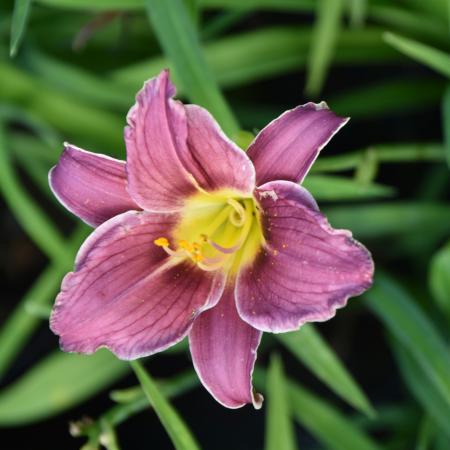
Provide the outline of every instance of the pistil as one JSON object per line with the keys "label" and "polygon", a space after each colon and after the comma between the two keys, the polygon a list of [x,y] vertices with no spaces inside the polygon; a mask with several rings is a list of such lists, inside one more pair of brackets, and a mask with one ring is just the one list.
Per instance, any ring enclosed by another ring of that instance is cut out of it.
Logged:
{"label": "pistil", "polygon": [[[258,212],[253,199],[247,198],[241,200],[231,197],[223,197],[223,207],[215,212],[211,219],[210,223],[206,225],[208,216],[204,214],[199,216],[199,221],[202,225],[198,234],[194,232],[196,224],[196,211],[205,211],[201,208],[188,210],[188,221],[182,224],[175,236],[191,236],[187,239],[178,239],[176,249],[171,248],[169,240],[163,236],[154,241],[155,245],[162,247],[170,256],[191,259],[201,269],[207,271],[213,271],[221,269],[228,270],[237,263],[236,256],[244,247],[253,227],[260,225],[256,216]],[[241,252],[237,260],[242,260]],[[254,246],[251,246],[250,251],[254,252]]]}

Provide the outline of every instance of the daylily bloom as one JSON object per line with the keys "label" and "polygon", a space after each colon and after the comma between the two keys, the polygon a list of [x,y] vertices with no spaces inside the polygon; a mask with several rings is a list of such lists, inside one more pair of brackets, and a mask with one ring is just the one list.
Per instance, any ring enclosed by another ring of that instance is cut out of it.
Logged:
{"label": "daylily bloom", "polygon": [[122,359],[139,358],[164,350],[188,336],[194,366],[203,384],[221,404],[234,409],[252,402],[256,408],[261,406],[262,396],[253,391],[251,378],[262,331],[278,333],[296,330],[305,322],[329,320],[350,296],[359,295],[372,284],[373,263],[369,252],[352,238],[349,231],[332,229],[312,197],[300,184],[323,147],[349,119],[337,117],[324,103],[308,103],[286,112],[263,129],[245,152],[227,138],[209,113],[198,105],[185,105],[173,99],[175,91],[166,70],[148,82],[137,96],[137,102],[128,114],[125,134],[127,163],[67,144],[59,162],[50,172],[50,187],[64,206],[96,229],[79,249],[74,270],[65,277],[51,317],[51,329],[60,336],[62,350],[90,354],[100,347],[106,347]]}

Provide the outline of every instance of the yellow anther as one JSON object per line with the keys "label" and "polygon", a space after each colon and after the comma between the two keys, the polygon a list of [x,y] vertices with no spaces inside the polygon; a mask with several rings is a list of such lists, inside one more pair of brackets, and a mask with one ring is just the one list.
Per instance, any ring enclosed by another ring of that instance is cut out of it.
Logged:
{"label": "yellow anther", "polygon": [[185,240],[180,240],[178,243],[179,247],[189,252],[192,252],[194,249],[193,245],[187,241]]}
{"label": "yellow anther", "polygon": [[194,251],[196,252],[200,252],[201,248],[201,245],[199,243],[195,242],[192,245]]}
{"label": "yellow anther", "polygon": [[200,262],[204,259],[203,255],[199,253],[196,253],[192,255],[193,260],[196,262]]}
{"label": "yellow anther", "polygon": [[160,247],[165,247],[169,246],[169,242],[167,238],[161,237],[154,240],[154,244]]}

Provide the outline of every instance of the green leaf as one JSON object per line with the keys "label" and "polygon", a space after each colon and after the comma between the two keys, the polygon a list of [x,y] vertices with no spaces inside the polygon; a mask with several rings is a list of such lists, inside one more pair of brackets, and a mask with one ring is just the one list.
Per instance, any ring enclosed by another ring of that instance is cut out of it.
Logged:
{"label": "green leaf", "polygon": [[14,4],[14,8],[12,17],[11,28],[10,57],[14,57],[16,54],[22,39],[24,35],[31,7],[31,0],[15,0]]}
{"label": "green leaf", "polygon": [[442,111],[443,129],[445,149],[446,159],[447,157],[447,163],[450,169],[450,84],[448,84],[443,97],[442,104]]}
{"label": "green leaf", "polygon": [[191,101],[207,108],[222,126],[225,132],[231,136],[235,134],[239,128],[235,118],[222,95],[214,78],[204,58],[198,37],[185,6],[182,0],[173,0],[169,3],[165,0],[146,0],[147,11],[155,32],[164,51],[174,66],[177,76]]}
{"label": "green leaf", "polygon": [[[109,10],[132,10],[144,8],[145,0],[97,0],[93,2],[89,0],[35,0],[39,3],[66,9],[102,11]],[[245,7],[249,9],[263,9],[286,10],[311,11],[314,6],[314,0],[246,0]],[[199,5],[203,7],[235,9],[242,9],[243,4],[241,0],[199,0]]]}
{"label": "green leaf", "polygon": [[429,286],[434,299],[440,308],[447,316],[450,321],[450,241],[433,256],[430,266],[429,275]]}
{"label": "green leaf", "polygon": [[344,153],[336,156],[322,157],[316,160],[310,171],[313,172],[343,171],[358,168],[365,160],[369,151],[374,155],[376,160],[379,163],[387,162],[391,163],[440,162],[445,159],[443,146],[439,144],[427,143],[397,143],[393,144],[377,144],[369,148],[353,152]]}
{"label": "green leaf", "polygon": [[102,11],[115,10],[127,10],[144,9],[144,0],[96,0],[95,2],[87,0],[34,0],[38,3],[63,9],[78,10]]}
{"label": "green leaf", "polygon": [[445,76],[450,78],[450,57],[447,53],[416,41],[393,33],[386,32],[382,35],[384,40],[399,51],[413,59],[431,68]]}
{"label": "green leaf", "polygon": [[448,419],[450,416],[450,408],[449,403],[445,401],[436,387],[431,383],[427,374],[411,353],[399,341],[395,339],[392,343],[391,347],[394,353],[395,358],[400,369],[401,374],[406,383],[406,385],[416,399],[433,419],[438,426],[450,437],[450,423]]}
{"label": "green leaf", "polygon": [[364,432],[357,427],[334,407],[305,389],[294,383],[290,383],[289,388],[289,394],[292,411],[298,422],[302,425],[323,445],[328,449],[333,450],[381,450]]}
{"label": "green leaf", "polygon": [[295,437],[290,415],[290,409],[286,389],[286,383],[281,360],[278,355],[272,355],[271,362],[267,377],[267,401],[265,447],[266,450],[293,450],[296,448],[295,441]]}
{"label": "green leaf", "polygon": [[341,24],[341,20],[344,8],[344,0],[317,0],[316,19],[312,39],[312,43],[309,52],[307,71],[307,78],[305,90],[309,96],[315,96],[320,93],[325,80],[328,69],[331,64],[332,59]]}
{"label": "green leaf", "polygon": [[348,403],[358,410],[370,417],[374,417],[375,412],[367,397],[340,360],[338,356],[311,324],[306,324],[301,327],[299,331],[289,333],[277,334],[276,336],[281,342],[323,382],[333,391]]}
{"label": "green leaf", "polygon": [[77,135],[77,144],[83,146],[85,142],[91,147],[93,142],[99,143],[100,147],[95,149],[123,158],[123,119],[107,110],[103,110],[80,101],[78,98],[61,93],[51,85],[41,80],[37,80],[24,71],[0,60],[0,99],[20,104],[27,111],[33,114],[54,127],[69,138]]}
{"label": "green leaf", "polygon": [[0,426],[16,426],[31,423],[55,415],[76,405],[112,384],[128,372],[129,366],[115,357],[108,350],[100,350],[93,355],[87,356],[63,353],[57,350],[29,370],[18,380],[11,385],[6,387],[0,394]]}
{"label": "green leaf", "polygon": [[50,258],[60,262],[67,262],[71,257],[67,252],[65,245],[64,240],[59,231],[36,204],[23,188],[21,182],[16,174],[7,150],[7,141],[3,127],[0,119],[0,190],[9,207],[22,227],[40,248]]}
{"label": "green leaf", "polygon": [[448,24],[448,2],[445,0],[429,0],[425,1],[421,0],[403,0],[403,2],[420,11],[433,16],[435,20],[441,20]]}
{"label": "green leaf", "polygon": [[331,97],[328,102],[333,111],[346,116],[364,118],[369,117],[384,116],[389,113],[403,114],[407,114],[414,110],[421,110],[428,106],[433,106],[439,103],[442,97],[445,85],[438,80],[432,80],[422,79],[418,80],[412,79],[396,79],[390,78],[390,79],[364,86],[355,88]]}
{"label": "green leaf", "polygon": [[[307,58],[307,54],[311,41],[311,29],[307,27],[266,27],[261,29],[235,34],[207,44],[203,48],[206,61],[214,74],[215,78],[221,87],[230,87],[239,86],[304,68]],[[368,28],[361,30],[344,30],[340,33],[336,50],[335,63],[350,65],[359,64],[377,64],[399,59],[398,53],[384,44],[379,30]],[[164,68],[173,66],[165,59],[158,57],[130,65],[114,71],[110,76],[116,81],[121,83],[133,95],[142,85],[142,81],[148,78],[150,74],[156,74]],[[178,82],[177,73],[173,73],[179,94],[184,94],[182,87]]]}
{"label": "green leaf", "polygon": [[416,442],[415,450],[430,450],[436,432],[434,424],[432,420],[428,416],[424,416],[421,421]]}
{"label": "green leaf", "polygon": [[[114,108],[120,111],[128,109],[132,105],[134,98],[127,93],[122,91],[119,86],[112,81],[107,79],[98,77],[74,65],[73,66],[51,57],[37,50],[33,49],[33,51],[26,52],[26,61],[30,68],[38,74],[46,83],[50,83],[55,87],[91,104],[108,108]],[[153,74],[148,74],[148,79],[149,77]]]}
{"label": "green leaf", "polygon": [[387,197],[394,195],[395,191],[392,187],[382,185],[373,183],[362,183],[348,178],[331,175],[309,175],[302,184],[305,188],[309,190],[317,200],[326,200],[330,201],[345,200],[355,200],[368,198]]}
{"label": "green leaf", "polygon": [[200,448],[191,433],[174,408],[167,401],[153,380],[137,360],[130,363],[146,395],[149,402],[154,409],[171,440],[176,450],[195,450]]}
{"label": "green leaf", "polygon": [[351,26],[356,27],[363,27],[367,17],[368,4],[368,0],[348,0],[348,6]]}
{"label": "green leaf", "polygon": [[392,31],[402,32],[406,34],[412,34],[413,36],[429,38],[441,42],[445,45],[448,41],[448,27],[443,23],[436,21],[435,18],[413,11],[387,4],[385,5],[378,5],[374,4],[370,5],[368,13],[371,19],[386,26]]}
{"label": "green leaf", "polygon": [[446,204],[419,202],[394,202],[390,203],[376,203],[361,205],[328,207],[324,210],[331,224],[336,228],[348,228],[359,238],[374,238],[403,235],[407,229],[409,234],[416,233],[425,234],[433,237],[446,236],[448,232],[448,224],[450,220],[450,206]]}
{"label": "green leaf", "polygon": [[[122,402],[114,406],[102,414],[99,419],[92,423],[87,424],[81,424],[80,434],[88,436],[90,443],[95,443],[98,447],[103,428],[102,424],[107,423],[113,426],[119,425],[140,412],[151,407],[145,394],[140,385],[121,391],[113,391],[110,396],[115,401]],[[176,397],[186,392],[199,385],[199,379],[197,375],[193,370],[189,370],[172,378],[157,381],[157,385],[163,395],[169,398]]]}
{"label": "green leaf", "polygon": [[[73,263],[72,259],[69,260],[64,265],[59,262],[55,262],[48,266],[37,279],[28,290],[13,312],[3,324],[0,330],[0,378],[5,373],[13,359],[21,350],[30,336],[40,323],[42,322],[40,318],[28,313],[29,309],[50,306],[59,287],[63,276],[72,267]],[[75,253],[82,241],[87,235],[87,227],[80,225],[74,233],[69,241],[66,245],[69,254],[75,255]]]}
{"label": "green leaf", "polygon": [[376,314],[386,327],[403,345],[410,353],[415,362],[419,365],[426,375],[428,383],[432,385],[450,408],[450,353],[443,339],[430,320],[403,288],[389,276],[378,270],[373,287],[365,294],[371,309]]}

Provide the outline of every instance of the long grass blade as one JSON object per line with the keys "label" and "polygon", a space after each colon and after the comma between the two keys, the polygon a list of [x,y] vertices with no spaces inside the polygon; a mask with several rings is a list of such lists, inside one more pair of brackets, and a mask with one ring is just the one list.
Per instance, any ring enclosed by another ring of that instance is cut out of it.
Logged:
{"label": "long grass blade", "polygon": [[447,163],[450,169],[450,83],[449,83],[444,93],[442,101],[442,112],[443,130],[444,138],[445,152],[447,160]]}
{"label": "long grass blade", "polygon": [[328,449],[333,450],[381,450],[379,446],[374,442],[361,430],[354,425],[337,409],[331,405],[295,383],[289,384],[289,393],[292,411],[298,422],[302,425],[323,445]]}
{"label": "long grass blade", "polygon": [[23,188],[16,174],[7,148],[8,144],[3,125],[0,120],[0,190],[9,207],[22,227],[44,253],[50,258],[60,262],[67,261],[70,257],[67,253],[64,242],[64,240],[59,231],[35,203]]}
{"label": "long grass blade", "polygon": [[271,362],[267,377],[267,406],[266,421],[265,450],[295,450],[296,447],[288,397],[286,389],[286,381],[281,360],[278,355],[272,355]]}
{"label": "long grass blade", "polygon": [[387,328],[403,345],[421,368],[426,376],[427,382],[431,384],[450,408],[450,352],[445,342],[433,324],[405,290],[396,282],[392,278],[378,270],[373,287],[366,294],[369,306]]}
{"label": "long grass blade", "polygon": [[31,0],[15,0],[11,26],[10,56],[13,57],[15,56],[17,52],[24,35],[31,7]]}
{"label": "long grass blade", "polygon": [[412,394],[434,421],[450,439],[450,424],[448,420],[450,416],[450,406],[442,397],[440,393],[430,381],[426,373],[407,349],[397,340],[393,340],[391,347],[403,378]]}
{"label": "long grass blade", "polygon": [[383,39],[390,45],[407,56],[418,62],[423,64],[440,73],[450,79],[450,55],[442,51],[425,44],[419,42],[393,33],[383,33]]}
{"label": "long grass blade", "polygon": [[169,436],[176,450],[197,450],[200,448],[188,428],[174,408],[169,404],[153,380],[143,367],[139,361],[135,360],[130,363],[146,395],[149,402],[155,411]]}
{"label": "long grass blade", "polygon": [[[63,275],[72,267],[72,260],[64,263],[55,262],[48,266],[37,279],[29,289],[12,313],[4,323],[0,329],[0,378],[2,377],[15,357],[22,349],[29,338],[39,325],[42,322],[40,318],[27,312],[31,309],[41,308],[50,306],[59,286]],[[87,234],[87,227],[81,224],[74,233],[69,241],[66,245],[68,249],[68,254],[74,255],[77,249]]]}
{"label": "long grass blade", "polygon": [[305,324],[298,332],[287,333],[276,335],[280,342],[307,367],[323,382],[333,391],[349,404],[369,417],[375,417],[375,412],[370,402],[362,390],[342,363],[339,357],[311,324]]}
{"label": "long grass blade", "polygon": [[320,93],[325,80],[328,69],[330,67],[340,28],[341,19],[344,9],[344,0],[317,0],[316,18],[308,60],[307,73],[307,78],[305,90],[309,96],[315,96]]}
{"label": "long grass blade", "polygon": [[216,118],[222,126],[225,132],[231,136],[235,134],[239,128],[236,120],[219,89],[217,83],[204,58],[200,44],[199,39],[185,6],[182,0],[173,0],[169,3],[165,0],[146,0],[147,11],[154,30],[164,51],[174,66],[177,76],[191,101],[206,107]]}
{"label": "long grass blade", "polygon": [[63,353],[57,350],[29,370],[18,380],[0,392],[0,425],[7,426],[16,426],[31,423],[55,415],[80,403],[102,389],[110,385],[129,371],[129,366],[124,362],[119,360],[107,350],[100,350],[93,355],[87,356]]}

